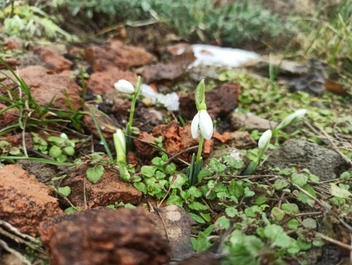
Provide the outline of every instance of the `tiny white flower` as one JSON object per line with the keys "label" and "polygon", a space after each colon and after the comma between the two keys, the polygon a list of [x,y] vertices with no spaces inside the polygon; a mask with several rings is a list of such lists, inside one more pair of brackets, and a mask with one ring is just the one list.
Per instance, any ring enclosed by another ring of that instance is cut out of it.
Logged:
{"label": "tiny white flower", "polygon": [[133,85],[128,81],[123,79],[119,80],[116,84],[115,82],[114,87],[119,91],[125,93],[130,94],[134,93],[135,90]]}
{"label": "tiny white flower", "polygon": [[212,120],[210,116],[206,110],[200,110],[194,117],[191,124],[191,130],[192,136],[193,138],[197,138],[200,132],[204,138],[209,140],[212,137],[213,133],[213,124]]}
{"label": "tiny white flower", "polygon": [[64,133],[61,133],[60,136],[60,138],[65,139],[63,140],[68,140],[68,136]]}
{"label": "tiny white flower", "polygon": [[282,120],[282,122],[275,128],[278,130],[282,129],[287,126],[293,122],[297,119],[301,119],[305,115],[307,110],[305,109],[300,109],[291,114]]}
{"label": "tiny white flower", "polygon": [[272,136],[272,131],[270,130],[268,130],[264,132],[260,138],[258,142],[258,148],[261,149],[265,148],[265,150],[270,141]]}

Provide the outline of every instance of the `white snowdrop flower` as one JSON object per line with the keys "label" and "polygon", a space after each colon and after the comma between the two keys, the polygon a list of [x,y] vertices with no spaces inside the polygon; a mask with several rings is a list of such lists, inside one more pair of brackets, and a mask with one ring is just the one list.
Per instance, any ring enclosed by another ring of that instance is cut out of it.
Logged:
{"label": "white snowdrop flower", "polygon": [[287,126],[293,122],[297,119],[301,119],[306,114],[307,110],[305,109],[300,109],[291,114],[284,119],[282,121],[276,128],[278,130],[279,130]]}
{"label": "white snowdrop flower", "polygon": [[119,80],[116,84],[115,82],[114,87],[119,91],[125,93],[130,94],[134,93],[135,90],[133,85],[128,81],[123,79]]}
{"label": "white snowdrop flower", "polygon": [[205,139],[209,139],[212,137],[213,133],[213,124],[212,120],[210,116],[206,110],[200,110],[194,117],[191,124],[191,130],[192,136],[193,138],[197,138],[200,132]]}
{"label": "white snowdrop flower", "polygon": [[270,130],[266,130],[262,135],[259,140],[258,143],[258,148],[261,149],[266,149],[266,148],[268,145],[271,139],[272,135],[272,131]]}

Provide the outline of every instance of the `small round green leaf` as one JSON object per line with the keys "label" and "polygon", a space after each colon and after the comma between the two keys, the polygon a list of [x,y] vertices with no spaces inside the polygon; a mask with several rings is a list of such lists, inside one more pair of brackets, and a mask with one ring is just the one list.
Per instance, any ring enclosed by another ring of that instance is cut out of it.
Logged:
{"label": "small round green leaf", "polygon": [[299,222],[295,219],[290,220],[287,224],[287,226],[289,229],[296,230],[298,228]]}
{"label": "small round green leaf", "polygon": [[277,207],[273,207],[271,211],[271,213],[277,221],[281,221],[285,215],[285,212],[279,208]]}
{"label": "small round green leaf", "polygon": [[71,188],[69,186],[65,186],[63,187],[59,187],[58,190],[60,194],[66,197],[67,197],[69,196],[71,192]]}
{"label": "small round green leaf", "polygon": [[86,172],[87,179],[92,183],[96,183],[100,181],[104,173],[104,167],[101,165],[97,165],[91,168],[88,168]]}
{"label": "small round green leaf", "polygon": [[63,148],[64,153],[70,156],[73,156],[75,152],[75,149],[71,146],[67,146]]}
{"label": "small round green leaf", "polygon": [[330,191],[332,195],[333,196],[339,198],[346,199],[350,197],[351,195],[351,193],[347,190],[339,187],[335,184],[334,183],[330,183]]}
{"label": "small round green leaf", "polygon": [[315,219],[311,218],[307,218],[303,220],[302,223],[303,226],[308,229],[316,229],[317,225],[317,221],[316,223]]}
{"label": "small round green leaf", "polygon": [[292,183],[296,184],[296,185],[301,187],[305,185],[307,183],[308,179],[307,175],[303,174],[294,173],[291,177]]}
{"label": "small round green leaf", "polygon": [[63,162],[67,161],[67,156],[63,154],[62,154],[55,159],[59,162]]}
{"label": "small round green leaf", "polygon": [[134,187],[140,191],[145,194],[147,193],[147,189],[145,184],[142,182],[136,182],[138,183],[134,183]]}
{"label": "small round green leaf", "polygon": [[281,207],[283,211],[287,212],[288,213],[298,213],[299,211],[299,209],[297,205],[293,203],[283,203]]}
{"label": "small round green leaf", "polygon": [[62,150],[57,146],[55,145],[51,147],[49,151],[49,156],[53,158],[56,158],[58,157],[62,154]]}
{"label": "small round green leaf", "polygon": [[286,179],[282,178],[280,178],[276,180],[275,181],[273,185],[273,186],[275,189],[276,190],[281,190],[285,188],[289,185],[289,183]]}

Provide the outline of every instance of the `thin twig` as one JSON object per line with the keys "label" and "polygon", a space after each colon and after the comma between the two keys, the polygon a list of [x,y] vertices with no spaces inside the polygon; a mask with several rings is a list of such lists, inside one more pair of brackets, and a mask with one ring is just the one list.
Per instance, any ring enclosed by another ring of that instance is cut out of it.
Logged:
{"label": "thin twig", "polygon": [[205,197],[209,196],[209,195],[215,187],[220,177],[218,176],[217,176],[212,186],[210,187],[208,192],[206,193]]}
{"label": "thin twig", "polygon": [[334,239],[323,234],[319,232],[314,232],[315,235],[331,243],[335,244],[352,252],[352,246],[348,245]]}
{"label": "thin twig", "polygon": [[170,183],[168,190],[166,194],[163,198],[159,203],[157,206],[157,208],[160,208],[161,205],[166,198],[169,194],[171,190],[173,184],[177,178],[177,174],[175,173],[174,172],[173,177]]}
{"label": "thin twig", "polygon": [[316,124],[314,124],[322,133],[326,138],[329,142],[334,151],[338,153],[345,161],[345,162],[349,164],[349,166],[352,166],[352,161],[350,160],[343,154],[332,140],[330,136],[325,132],[325,130]]}
{"label": "thin twig", "polygon": [[0,241],[0,246],[10,253],[17,257],[20,261],[28,265],[31,265],[31,262],[26,259],[21,253],[9,247],[5,241],[1,240]]}
{"label": "thin twig", "polygon": [[[342,219],[334,212],[331,209],[330,204],[329,206],[326,202],[325,204],[321,202],[321,201],[317,199],[305,190],[297,185],[296,184],[292,184],[303,193],[313,200],[315,201],[329,213],[333,215],[336,218],[351,232],[352,232],[352,227],[348,224]],[[327,207],[328,206],[330,207]]]}
{"label": "thin twig", "polygon": [[[173,160],[184,153],[194,150],[197,150],[198,149],[198,145],[194,146],[193,146],[181,151],[181,152],[178,153],[172,156],[167,160],[166,164],[168,164]],[[188,166],[191,164],[187,163]]]}
{"label": "thin twig", "polygon": [[43,250],[33,243],[36,239],[26,234],[21,233],[18,229],[14,227],[10,224],[9,223],[2,220],[0,220],[0,235],[2,235],[18,243],[26,245],[32,249],[33,249],[38,252],[42,254],[40,255],[46,256],[46,254]]}

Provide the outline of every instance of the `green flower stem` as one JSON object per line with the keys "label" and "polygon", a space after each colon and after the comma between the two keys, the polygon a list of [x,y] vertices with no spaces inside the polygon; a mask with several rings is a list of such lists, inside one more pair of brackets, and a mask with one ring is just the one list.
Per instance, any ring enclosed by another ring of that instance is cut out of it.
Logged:
{"label": "green flower stem", "polygon": [[133,95],[131,106],[128,123],[126,127],[126,144],[127,150],[131,150],[132,148],[132,137],[131,139],[132,131],[132,127],[135,110],[135,105],[140,93],[141,81],[141,79],[139,75],[138,78],[136,89]]}
{"label": "green flower stem", "polygon": [[196,163],[199,162],[202,158],[201,156],[203,148],[204,138],[202,134],[200,132],[199,138],[198,153],[197,151]]}

